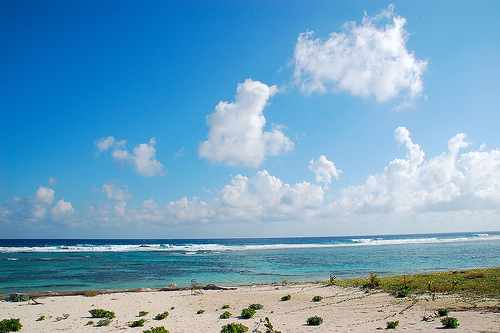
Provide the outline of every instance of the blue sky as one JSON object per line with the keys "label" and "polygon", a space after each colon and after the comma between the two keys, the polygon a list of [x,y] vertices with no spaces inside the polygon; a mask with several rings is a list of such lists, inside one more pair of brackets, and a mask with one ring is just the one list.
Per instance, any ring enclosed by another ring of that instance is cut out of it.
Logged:
{"label": "blue sky", "polygon": [[0,72],[0,238],[174,238],[320,236],[498,230],[500,195],[500,96],[500,28],[497,23],[500,3],[493,1],[420,1],[416,2],[346,1],[15,1],[0,3]]}

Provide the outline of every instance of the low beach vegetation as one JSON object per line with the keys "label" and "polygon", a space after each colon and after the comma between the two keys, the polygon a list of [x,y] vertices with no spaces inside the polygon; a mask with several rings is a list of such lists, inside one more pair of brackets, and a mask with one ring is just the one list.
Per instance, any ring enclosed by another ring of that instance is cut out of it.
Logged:
{"label": "low beach vegetation", "polygon": [[259,310],[263,308],[263,305],[259,303],[255,304],[252,304],[248,307],[251,309],[255,310]]}
{"label": "low beach vegetation", "polygon": [[130,324],[129,327],[143,327],[145,322],[147,321],[145,319],[141,319],[136,321],[135,321]]}
{"label": "low beach vegetation", "polygon": [[449,329],[453,329],[458,327],[459,325],[457,318],[451,317],[446,317],[442,319],[441,320],[442,325],[443,323],[444,328]]}
{"label": "low beach vegetation", "polygon": [[312,300],[315,302],[318,302],[322,300],[324,298],[321,296],[314,296]]}
{"label": "low beach vegetation", "polygon": [[110,319],[115,318],[115,313],[111,311],[109,311],[102,309],[93,309],[88,311],[91,314],[92,318],[108,318]]}
{"label": "low beach vegetation", "polygon": [[257,312],[252,308],[246,308],[241,311],[241,317],[245,319],[249,319],[253,317],[253,315]]}
{"label": "low beach vegetation", "polygon": [[149,330],[144,330],[143,333],[169,333],[169,331],[165,329],[164,325],[159,327],[153,327]]}
{"label": "low beach vegetation", "polygon": [[439,308],[437,312],[440,317],[447,316],[449,314],[449,310],[444,308]]}
{"label": "low beach vegetation", "polygon": [[391,322],[387,322],[387,329],[396,329],[399,324],[399,321],[389,321]]}
{"label": "low beach vegetation", "polygon": [[[500,298],[500,267],[495,268],[475,269],[459,271],[428,273],[418,274],[406,276],[378,277],[379,283],[378,288],[383,291],[391,293],[396,293],[401,286],[407,285],[413,287],[413,292],[417,294],[432,293],[458,294],[484,296],[496,298]],[[335,284],[346,287],[358,287],[370,285],[370,279],[346,279],[344,280],[337,280]]]}
{"label": "low beach vegetation", "polygon": [[91,320],[86,323],[87,326],[95,324],[93,323],[95,322]]}
{"label": "low beach vegetation", "polygon": [[170,314],[166,311],[162,313],[156,315],[154,319],[157,320],[162,320],[168,317],[169,315]]}
{"label": "low beach vegetation", "polygon": [[201,309],[197,311],[197,314],[202,314],[206,311]]}
{"label": "low beach vegetation", "polygon": [[222,306],[222,309],[225,309],[230,308],[230,305],[228,304],[226,304]]}
{"label": "low beach vegetation", "polygon": [[61,317],[56,317],[56,321],[67,320],[65,319],[69,318],[70,314],[63,313],[63,316]]}
{"label": "low beach vegetation", "polygon": [[396,291],[397,297],[398,297],[402,298],[410,296],[413,293],[414,289],[411,285],[401,285],[403,286],[399,286],[397,292]]}
{"label": "low beach vegetation", "polygon": [[317,316],[314,316],[307,319],[307,324],[313,326],[317,326],[323,323],[323,319],[322,318]]}
{"label": "low beach vegetation", "polygon": [[281,333],[281,331],[279,331],[275,330],[273,326],[268,317],[266,317],[265,320],[260,319],[259,323],[257,323],[255,327],[253,332],[256,333],[263,333],[259,330],[260,324],[264,323],[264,325],[266,328],[266,329],[265,333]]}
{"label": "low beach vegetation", "polygon": [[0,333],[6,333],[11,332],[18,331],[22,328],[22,324],[20,323],[20,319],[18,318],[16,319],[12,318],[10,319],[4,319],[0,321]]}
{"label": "low beach vegetation", "polygon": [[287,301],[291,299],[291,295],[290,294],[283,296],[281,299],[281,301]]}
{"label": "low beach vegetation", "polygon": [[40,317],[36,320],[38,321],[42,321],[45,320],[46,316],[45,318],[45,315],[43,315],[39,316]]}
{"label": "low beach vegetation", "polygon": [[96,291],[85,291],[83,295],[86,297],[94,297],[100,294]]}
{"label": "low beach vegetation", "polygon": [[12,299],[13,302],[19,302],[28,301],[30,300],[30,296],[27,294],[21,293],[23,294],[15,294]]}
{"label": "low beach vegetation", "polygon": [[107,319],[103,319],[97,322],[96,326],[100,327],[105,326],[107,326],[113,321],[109,318],[105,318]]}
{"label": "low beach vegetation", "polygon": [[233,315],[230,312],[226,311],[222,314],[221,314],[220,318],[223,319],[228,319]]}
{"label": "low beach vegetation", "polygon": [[138,315],[140,317],[146,316],[146,315],[150,313],[145,311],[140,311]]}
{"label": "low beach vegetation", "polygon": [[248,327],[238,323],[233,323],[225,325],[224,325],[221,330],[221,333],[243,333],[248,332]]}

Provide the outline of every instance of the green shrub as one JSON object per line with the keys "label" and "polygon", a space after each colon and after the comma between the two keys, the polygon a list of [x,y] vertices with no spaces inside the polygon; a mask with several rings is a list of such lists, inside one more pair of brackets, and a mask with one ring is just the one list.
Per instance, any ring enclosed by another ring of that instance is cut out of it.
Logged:
{"label": "green shrub", "polygon": [[441,317],[446,316],[449,314],[449,310],[444,308],[440,308],[438,311],[438,315]]}
{"label": "green shrub", "polygon": [[143,327],[145,322],[147,321],[145,319],[141,319],[136,321],[135,321],[128,326],[131,327]]}
{"label": "green shrub", "polygon": [[282,297],[281,300],[282,301],[287,301],[291,299],[291,295],[289,294],[287,295]]}
{"label": "green shrub", "polygon": [[321,317],[315,316],[307,319],[307,321],[308,325],[312,325],[316,326],[321,324],[323,323],[323,319]]}
{"label": "green shrub", "polygon": [[170,314],[166,311],[163,313],[157,314],[155,318],[153,319],[158,320],[162,320],[168,317],[169,315]]}
{"label": "green shrub", "polygon": [[232,324],[228,324],[222,327],[221,332],[222,333],[243,333],[248,332],[248,327],[238,323],[230,323]]}
{"label": "green shrub", "polygon": [[45,315],[41,315],[37,320],[37,321],[41,321],[45,320]]}
{"label": "green shrub", "polygon": [[163,327],[165,326],[162,326],[158,327],[153,327],[149,330],[142,331],[144,332],[142,333],[168,333],[170,332]]}
{"label": "green shrub", "polygon": [[88,312],[91,314],[92,318],[110,318],[110,319],[115,317],[115,313],[113,312],[101,309],[93,309]]}
{"label": "green shrub", "polygon": [[249,307],[250,309],[259,310],[263,308],[263,305],[259,303],[257,304],[251,304]]}
{"label": "green shrub", "polygon": [[412,286],[408,285],[402,285],[404,286],[400,286],[397,291],[397,296],[401,298],[406,297],[412,294],[414,289],[413,288]]}
{"label": "green shrub", "polygon": [[93,325],[94,323],[94,321],[89,321],[85,324],[88,325]]}
{"label": "green shrub", "polygon": [[442,319],[441,320],[442,325],[443,323],[444,328],[457,328],[459,325],[457,318],[451,317],[446,317]]}
{"label": "green shrub", "polygon": [[12,300],[15,302],[29,301],[30,300],[30,296],[28,294],[24,294],[24,293],[22,294],[15,294]]}
{"label": "green shrub", "polygon": [[103,319],[97,322],[96,326],[102,327],[103,326],[107,326],[111,323],[111,319],[109,318],[105,318],[107,319]]}
{"label": "green shrub", "polygon": [[248,309],[243,309],[241,312],[241,317],[245,319],[249,319],[253,317],[253,315],[257,312],[252,308],[246,308]]}
{"label": "green shrub", "polygon": [[220,318],[223,319],[228,319],[233,315],[230,312],[226,311],[222,314],[221,314]]}
{"label": "green shrub", "polygon": [[142,311],[140,311],[138,316],[140,317],[145,316],[150,312]]}
{"label": "green shrub", "polygon": [[392,322],[387,322],[387,329],[393,329],[397,328],[398,324],[399,326],[399,321],[390,321]]}
{"label": "green shrub", "polygon": [[20,323],[20,319],[18,318],[16,319],[13,318],[9,319],[5,319],[1,321],[0,322],[0,333],[5,333],[13,331],[18,331],[22,328],[22,324]]}
{"label": "green shrub", "polygon": [[222,306],[222,309],[225,309],[230,308],[230,305],[228,304],[226,304]]}
{"label": "green shrub", "polygon": [[[268,317],[266,317],[264,323],[265,321],[264,325],[266,328],[266,333],[281,333],[281,331],[279,331],[275,330],[273,326]],[[260,321],[259,326],[263,321],[261,318]],[[255,328],[255,332],[261,332],[256,329]]]}
{"label": "green shrub", "polygon": [[321,296],[314,296],[313,299],[314,302],[318,302],[322,300],[324,298]]}
{"label": "green shrub", "polygon": [[199,310],[198,309],[197,314],[202,314],[206,311],[204,310]]}

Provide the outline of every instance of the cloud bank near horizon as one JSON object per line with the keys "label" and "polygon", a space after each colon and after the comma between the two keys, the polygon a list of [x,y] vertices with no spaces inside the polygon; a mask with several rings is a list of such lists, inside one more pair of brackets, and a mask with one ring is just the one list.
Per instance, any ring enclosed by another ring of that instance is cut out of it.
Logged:
{"label": "cloud bank near horizon", "polygon": [[420,146],[412,141],[410,133],[405,127],[398,127],[394,133],[395,140],[406,147],[407,153],[404,158],[396,158],[389,162],[382,172],[368,176],[365,183],[334,190],[338,197],[329,201],[324,194],[333,192],[328,187],[333,179],[338,179],[341,173],[324,155],[309,162],[311,171],[316,175],[316,181],[325,185],[315,185],[306,181],[291,185],[272,175],[266,170],[258,171],[251,177],[238,174],[209,200],[203,201],[196,197],[191,199],[185,197],[164,205],[157,204],[154,199],[145,200],[139,207],[127,207],[127,201],[133,197],[129,190],[110,183],[104,184],[101,192],[106,198],[99,204],[89,205],[86,212],[75,212],[70,202],[60,200],[53,206],[54,190],[40,185],[34,196],[26,199],[15,198],[0,208],[0,222],[5,226],[15,227],[53,222],[63,223],[61,217],[70,217],[77,215],[92,225],[141,226],[149,225],[158,226],[185,224],[236,222],[248,222],[311,221],[315,219],[327,219],[335,223],[336,218],[340,219],[349,216],[374,216],[388,214],[404,215],[411,214],[430,214],[438,212],[454,212],[468,214],[472,211],[497,212],[500,196],[500,149],[485,151],[482,145],[480,150],[459,153],[471,145],[465,133],[459,133],[449,140],[447,150],[438,155],[428,159]]}

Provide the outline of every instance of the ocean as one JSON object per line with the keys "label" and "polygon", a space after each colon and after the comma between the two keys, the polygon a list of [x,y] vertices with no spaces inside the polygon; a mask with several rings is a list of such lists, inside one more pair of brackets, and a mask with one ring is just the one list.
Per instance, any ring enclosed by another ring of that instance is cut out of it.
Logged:
{"label": "ocean", "polygon": [[0,240],[0,296],[16,292],[95,290],[102,289],[162,288],[174,283],[181,287],[189,286],[193,278],[202,285],[213,284],[225,286],[272,283],[287,280],[295,282],[326,280],[333,274],[337,279],[368,276],[371,271],[380,276],[385,276],[500,266],[500,232],[484,233],[423,234],[415,235],[389,235],[357,237],[256,238],[218,239],[77,239],[62,240],[40,239]]}

